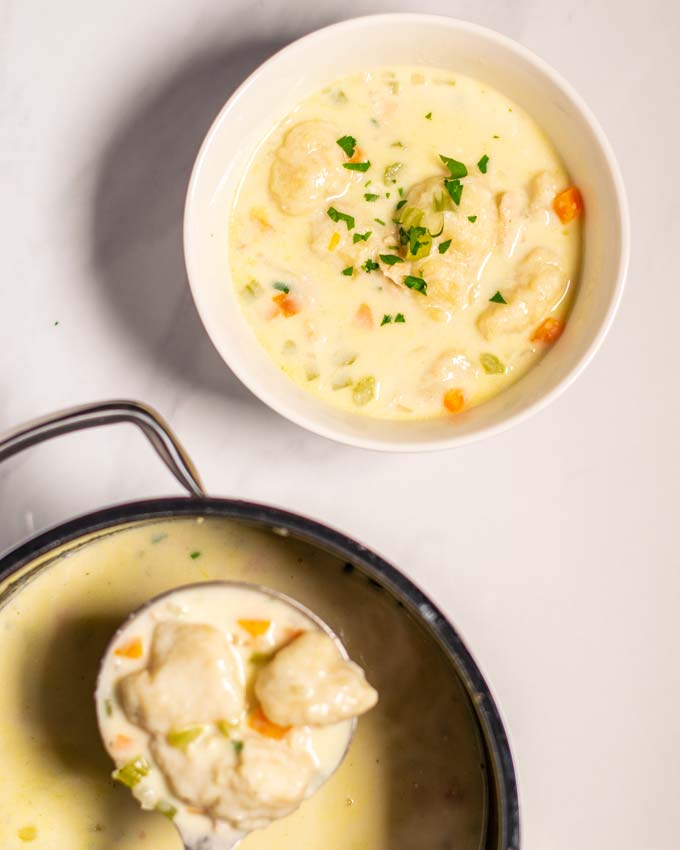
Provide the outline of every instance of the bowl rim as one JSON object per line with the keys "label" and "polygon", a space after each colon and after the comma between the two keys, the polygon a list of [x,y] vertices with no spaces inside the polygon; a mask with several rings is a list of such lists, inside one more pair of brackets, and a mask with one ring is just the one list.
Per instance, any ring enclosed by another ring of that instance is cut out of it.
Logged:
{"label": "bowl rim", "polygon": [[476,721],[488,762],[488,794],[495,807],[487,809],[488,819],[496,818],[498,842],[492,850],[520,850],[520,805],[516,770],[505,721],[488,682],[453,622],[444,614],[415,581],[360,541],[325,523],[286,509],[248,500],[203,496],[172,496],[123,503],[78,516],[37,534],[6,552],[0,552],[0,599],[9,599],[52,560],[131,525],[190,518],[222,518],[250,525],[301,541],[359,569],[365,576],[400,602],[448,658],[469,699],[471,712]]}
{"label": "bowl rim", "polygon": [[[183,223],[183,245],[187,276],[195,305],[207,334],[227,366],[254,395],[271,409],[295,424],[313,433],[343,444],[359,448],[388,452],[417,453],[455,448],[498,435],[538,413],[562,395],[577,379],[592,361],[610,330],[622,299],[630,260],[630,215],[623,177],[611,144],[594,114],[583,98],[569,82],[542,58],[517,41],[492,29],[452,17],[436,14],[400,12],[352,17],[315,30],[286,45],[262,63],[243,81],[222,106],[206,133],[193,166],[186,194]],[[373,25],[380,23],[437,23],[452,30],[466,32],[502,46],[531,65],[569,99],[588,125],[606,163],[613,188],[620,245],[617,265],[612,275],[615,282],[606,312],[594,337],[565,376],[554,386],[521,409],[494,424],[484,425],[467,434],[425,439],[419,443],[348,433],[318,421],[314,416],[301,413],[293,402],[278,398],[254,380],[238,357],[226,356],[211,329],[212,321],[202,302],[191,237],[194,200],[204,161],[224,119],[262,74],[288,54],[301,50],[309,43],[333,33],[343,34],[368,24]]]}

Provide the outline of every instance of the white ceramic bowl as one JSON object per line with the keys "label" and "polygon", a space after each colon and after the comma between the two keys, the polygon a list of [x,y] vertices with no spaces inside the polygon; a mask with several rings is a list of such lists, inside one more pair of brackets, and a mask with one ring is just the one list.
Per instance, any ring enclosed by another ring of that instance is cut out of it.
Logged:
{"label": "white ceramic bowl", "polygon": [[[587,106],[566,82],[544,62],[517,43],[493,31],[445,17],[415,14],[388,14],[348,20],[310,34],[277,53],[250,76],[230,98],[211,127],[199,153],[189,185],[184,222],[185,259],[194,299],[209,336],[232,371],[266,404],[299,425],[324,436],[361,447],[399,452],[449,448],[497,433],[542,408],[566,389],[592,358],[612,323],[622,291],[629,256],[629,222],[625,194],[618,166],[606,138]],[[512,98],[537,120],[555,144],[585,200],[583,265],[578,292],[565,332],[548,354],[522,379],[492,400],[455,417],[417,422],[386,421],[340,411],[323,404],[284,375],[260,345],[241,312],[230,276],[227,232],[230,209],[242,175],[258,143],[298,102],[336,78],[370,67],[393,64],[418,64],[441,67],[480,79]]]}

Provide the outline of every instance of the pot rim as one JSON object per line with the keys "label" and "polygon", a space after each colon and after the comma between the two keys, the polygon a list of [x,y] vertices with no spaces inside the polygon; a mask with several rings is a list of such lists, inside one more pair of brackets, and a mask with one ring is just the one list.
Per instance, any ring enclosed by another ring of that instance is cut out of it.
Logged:
{"label": "pot rim", "polygon": [[355,539],[321,522],[281,508],[254,501],[211,497],[160,497],[123,503],[78,516],[32,537],[0,556],[0,585],[24,566],[54,549],[87,535],[128,523],[196,516],[228,518],[261,526],[316,546],[345,561],[355,563],[386,586],[430,632],[455,664],[456,672],[467,692],[482,733],[484,744],[489,754],[495,787],[496,808],[500,816],[498,824],[498,847],[504,850],[519,850],[520,824],[517,780],[509,741],[501,715],[489,687],[472,655],[450,621],[413,581],[380,556]]}

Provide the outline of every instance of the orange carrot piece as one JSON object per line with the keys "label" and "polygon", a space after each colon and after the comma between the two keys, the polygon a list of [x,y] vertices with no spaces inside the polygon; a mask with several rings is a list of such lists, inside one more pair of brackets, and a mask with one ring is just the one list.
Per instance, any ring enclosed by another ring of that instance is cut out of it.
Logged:
{"label": "orange carrot piece", "polygon": [[248,722],[249,726],[255,731],[261,735],[277,740],[283,739],[291,727],[283,727],[276,724],[269,720],[264,713],[260,706],[250,716]]}
{"label": "orange carrot piece", "polygon": [[373,329],[373,316],[371,310],[367,303],[362,303],[359,307],[356,314],[356,322],[362,329]]}
{"label": "orange carrot piece", "polygon": [[268,631],[271,625],[271,620],[240,619],[236,622],[254,638],[255,638],[264,634]]}
{"label": "orange carrot piece", "polygon": [[137,637],[129,641],[129,642],[118,647],[114,651],[115,655],[132,659],[137,659],[142,657],[143,653],[143,647],[141,639]]}
{"label": "orange carrot piece", "polygon": [[444,407],[450,412],[455,414],[460,412],[463,410],[465,403],[464,395],[460,389],[451,389],[446,391],[443,398]]}
{"label": "orange carrot piece", "polygon": [[289,294],[285,293],[281,293],[272,298],[278,309],[278,311],[283,313],[285,317],[290,317],[300,312],[301,308],[299,301]]}
{"label": "orange carrot piece", "polygon": [[553,201],[553,208],[562,223],[566,224],[582,215],[584,208],[583,200],[580,191],[576,186],[571,186],[556,195]]}
{"label": "orange carrot piece", "polygon": [[550,317],[547,318],[535,329],[530,338],[531,342],[540,342],[548,344],[554,343],[562,333],[564,328],[564,321]]}
{"label": "orange carrot piece", "polygon": [[114,749],[123,749],[129,746],[133,743],[133,739],[126,735],[122,734],[117,734],[114,740],[113,745]]}
{"label": "orange carrot piece", "polygon": [[352,163],[355,163],[364,161],[364,153],[362,149],[357,146],[352,157],[348,161]]}

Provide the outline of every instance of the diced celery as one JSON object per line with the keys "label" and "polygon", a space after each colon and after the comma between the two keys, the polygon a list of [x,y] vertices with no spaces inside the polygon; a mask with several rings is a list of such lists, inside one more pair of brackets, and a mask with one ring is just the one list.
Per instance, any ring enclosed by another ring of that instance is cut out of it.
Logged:
{"label": "diced celery", "polygon": [[262,288],[256,280],[252,279],[249,283],[244,286],[241,292],[243,298],[247,300],[254,300],[262,294]]}
{"label": "diced celery", "polygon": [[195,726],[180,730],[172,730],[166,734],[167,743],[171,746],[182,749],[185,749],[188,745],[199,737],[203,732],[204,726]]}
{"label": "diced celery", "polygon": [[355,385],[352,392],[352,397],[355,404],[362,406],[374,399],[376,394],[376,380],[374,376],[367,376],[360,378]]}
{"label": "diced celery", "polygon": [[358,355],[357,352],[348,350],[341,350],[334,353],[332,360],[333,364],[337,366],[347,366],[355,363]]}
{"label": "diced celery", "polygon": [[404,166],[403,162],[394,162],[385,167],[383,180],[385,184],[390,183],[396,183],[397,176]]}
{"label": "diced celery", "polygon": [[447,210],[454,210],[454,205],[452,199],[448,192],[443,190],[437,195],[433,195],[433,208],[435,212],[441,212]]}
{"label": "diced celery", "polygon": [[400,222],[403,228],[407,230],[411,227],[419,226],[423,218],[424,212],[422,209],[413,206],[405,205],[401,211],[400,218]]}
{"label": "diced celery", "polygon": [[166,801],[160,801],[156,804],[155,809],[169,819],[173,820],[177,813],[177,809],[173,805]]}
{"label": "diced celery", "polygon": [[112,775],[115,780],[130,788],[134,788],[150,771],[150,766],[143,757],[139,756],[120,768],[114,771]]}
{"label": "diced celery", "polygon": [[482,353],[480,356],[480,362],[485,373],[490,374],[504,374],[506,370],[505,367],[498,357],[490,353]]}

